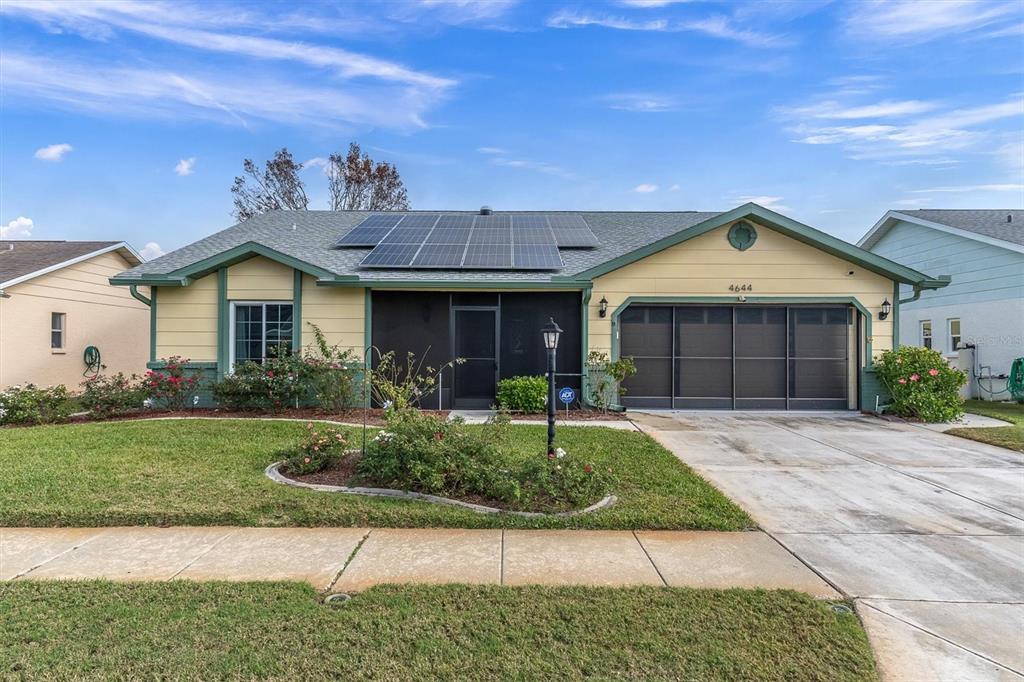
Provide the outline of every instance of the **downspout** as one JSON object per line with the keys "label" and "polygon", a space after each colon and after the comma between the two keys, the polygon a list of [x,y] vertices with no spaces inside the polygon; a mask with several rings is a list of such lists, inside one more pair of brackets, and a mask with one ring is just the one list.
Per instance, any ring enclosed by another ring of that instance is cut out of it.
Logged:
{"label": "downspout", "polygon": [[152,302],[151,299],[142,294],[138,291],[137,286],[133,284],[129,286],[129,290],[132,297],[139,301],[148,307],[151,306]]}
{"label": "downspout", "polygon": [[897,303],[901,305],[907,303],[911,303],[919,299],[923,290],[920,284],[913,284],[913,296],[909,298],[905,299],[899,299]]}
{"label": "downspout", "polygon": [[589,341],[588,342],[589,328],[589,305],[592,294],[592,285],[583,290],[581,306],[581,362],[580,401],[581,405],[585,407],[592,407],[589,400],[588,373],[587,361]]}

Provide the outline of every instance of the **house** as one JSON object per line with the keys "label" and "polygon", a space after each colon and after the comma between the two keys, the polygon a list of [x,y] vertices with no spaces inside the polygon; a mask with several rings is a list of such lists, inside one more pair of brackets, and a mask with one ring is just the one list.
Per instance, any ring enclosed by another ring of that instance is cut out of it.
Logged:
{"label": "house", "polygon": [[97,361],[106,367],[107,372],[142,372],[148,357],[149,333],[149,310],[141,293],[136,296],[126,288],[110,286],[109,277],[142,262],[142,258],[125,242],[89,241],[0,240],[0,389],[29,382],[42,386],[63,384],[74,391],[84,379],[98,368]]}
{"label": "house", "polygon": [[586,357],[592,351],[634,358],[639,372],[626,382],[625,406],[690,408],[851,409],[874,406],[879,390],[871,360],[892,345],[898,318],[897,289],[902,284],[929,290],[947,282],[888,260],[753,203],[725,212],[490,212],[368,212],[271,211],[111,278],[113,285],[152,287],[152,368],[169,355],[181,355],[209,376],[221,375],[242,359],[260,361],[276,343],[296,348],[310,342],[311,323],[323,330],[329,341],[376,360],[378,351],[414,352],[435,367],[457,356],[466,360],[443,375],[440,387],[421,401],[426,407],[477,408],[493,404],[497,380],[510,376],[544,374],[545,358],[540,329],[552,317],[562,329],[556,371],[558,384],[588,391]]}
{"label": "house", "polygon": [[916,290],[912,285],[904,284],[901,291],[900,343],[935,348],[951,359],[956,357],[958,346],[974,345],[972,396],[992,398],[991,391],[1003,388],[1005,382],[988,378],[1008,375],[1013,359],[1024,356],[1024,210],[954,210],[922,209],[887,212],[858,243],[861,247],[911,268],[948,273],[952,276],[952,284],[940,290]]}

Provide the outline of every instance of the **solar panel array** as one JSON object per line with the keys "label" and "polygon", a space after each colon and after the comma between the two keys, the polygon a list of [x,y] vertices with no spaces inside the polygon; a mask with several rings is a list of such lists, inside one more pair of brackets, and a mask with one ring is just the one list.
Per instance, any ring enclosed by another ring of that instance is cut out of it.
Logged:
{"label": "solar panel array", "polygon": [[372,214],[338,241],[337,247],[374,247],[359,265],[366,268],[489,269],[554,270],[564,267],[558,248],[590,248],[598,245],[598,241],[584,219],[577,215],[452,215],[425,213],[421,214]]}

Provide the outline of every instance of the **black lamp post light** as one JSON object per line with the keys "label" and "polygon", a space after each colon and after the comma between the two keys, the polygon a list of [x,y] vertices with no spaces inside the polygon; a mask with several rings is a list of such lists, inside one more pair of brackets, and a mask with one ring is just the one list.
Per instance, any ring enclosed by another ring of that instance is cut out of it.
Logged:
{"label": "black lamp post light", "polygon": [[547,355],[548,394],[547,407],[548,426],[547,437],[547,451],[550,456],[554,453],[555,425],[555,404],[556,396],[555,379],[556,353],[560,335],[562,331],[552,318],[549,318],[549,323],[542,328],[542,336]]}
{"label": "black lamp post light", "polygon": [[886,297],[881,305],[881,309],[878,315],[879,320],[885,320],[889,315],[891,311],[891,304]]}

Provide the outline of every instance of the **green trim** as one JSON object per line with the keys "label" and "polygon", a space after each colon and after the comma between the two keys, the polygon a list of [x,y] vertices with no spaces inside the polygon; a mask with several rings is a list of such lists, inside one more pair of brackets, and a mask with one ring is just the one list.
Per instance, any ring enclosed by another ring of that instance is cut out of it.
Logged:
{"label": "green trim", "polygon": [[364,336],[362,352],[363,373],[364,381],[366,388],[364,392],[364,407],[369,407],[372,399],[370,390],[371,388],[368,378],[371,372],[370,363],[372,363],[372,352],[367,352],[372,346],[372,290],[367,287],[364,291]]}
{"label": "green trim", "polygon": [[872,351],[872,314],[854,297],[814,297],[768,296],[746,297],[745,302],[740,304],[735,297],[709,296],[633,296],[627,298],[616,308],[611,317],[611,361],[619,360],[619,315],[633,303],[651,303],[674,304],[681,303],[733,305],[755,304],[759,303],[772,304],[840,304],[853,305],[865,318],[865,367],[873,366]]}
{"label": "green trim", "polygon": [[230,344],[230,307],[228,301],[227,266],[217,269],[218,303],[217,360],[218,376],[223,377],[229,372]]}
{"label": "green trim", "polygon": [[589,345],[589,305],[593,292],[592,287],[588,287],[582,291],[581,304],[581,366],[580,399],[581,405],[590,406],[587,397],[589,395],[588,382],[587,361]]}
{"label": "green trim", "polygon": [[293,333],[292,344],[293,352],[301,352],[302,344],[302,302],[303,272],[298,269],[294,269],[293,296]]}
{"label": "green trim", "polygon": [[250,241],[199,261],[169,273],[168,277],[189,278],[196,279],[212,272],[258,255],[270,259],[319,278],[336,278],[335,274],[325,269],[310,264],[297,258],[287,255],[258,243]]}
{"label": "green trim", "polygon": [[157,335],[157,298],[158,288],[154,286],[151,290],[150,307],[150,362],[156,361]]}
{"label": "green trim", "polygon": [[[184,369],[217,369],[219,363],[211,361],[190,361],[181,365]],[[151,361],[146,363],[147,369],[163,369],[167,365],[166,361]]]}
{"label": "green trim", "polygon": [[948,280],[931,278],[927,275],[889,260],[751,202],[714,217],[590,269],[571,276],[554,276],[555,281],[588,281],[723,226],[744,219],[752,219],[783,234],[872,271],[898,281],[927,288],[940,288],[948,284]]}
{"label": "green trim", "polygon": [[740,221],[733,224],[730,228],[728,232],[727,238],[730,244],[736,249],[742,251],[746,250],[752,246],[757,241],[757,231],[748,221]]}
{"label": "green trim", "polygon": [[510,281],[488,280],[475,281],[455,280],[367,280],[318,279],[317,286],[334,286],[358,288],[391,289],[453,289],[498,290],[529,289],[534,290],[576,290],[581,291],[591,285],[587,281],[530,281],[514,280]]}
{"label": "green trim", "polygon": [[899,330],[900,324],[899,315],[900,303],[899,296],[900,284],[894,281],[894,287],[892,303],[893,328],[892,337],[892,344],[893,350],[899,349],[900,344]]}
{"label": "green trim", "polygon": [[112,277],[107,280],[111,285],[132,287],[141,285],[158,286],[188,286],[192,280],[186,277],[173,277],[166,275],[146,275],[139,277]]}
{"label": "green trim", "polygon": [[129,291],[131,296],[145,305],[150,306],[151,304],[151,299],[138,292],[137,285],[133,284],[129,286]]}

